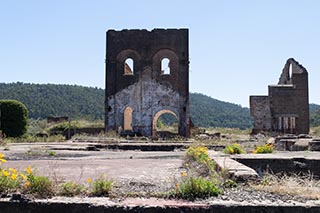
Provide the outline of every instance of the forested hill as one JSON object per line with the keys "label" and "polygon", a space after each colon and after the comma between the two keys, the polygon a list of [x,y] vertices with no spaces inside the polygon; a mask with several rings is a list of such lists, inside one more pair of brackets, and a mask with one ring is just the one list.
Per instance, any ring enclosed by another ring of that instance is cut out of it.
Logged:
{"label": "forested hill", "polygon": [[222,127],[239,128],[243,129],[252,127],[252,121],[250,115],[249,108],[244,108],[239,105],[234,104],[217,100],[205,95],[197,93],[190,93],[190,113],[192,121],[196,126],[211,127]]}
{"label": "forested hill", "polygon": [[[95,120],[98,119],[104,119],[104,90],[97,88],[69,85],[37,84],[19,83],[9,83],[11,84],[0,83],[0,99],[14,99],[23,102],[28,108],[30,118],[46,118],[49,116],[63,116],[67,115],[74,119],[77,118],[82,118]],[[192,121],[196,126],[209,127],[223,127],[246,128],[251,127],[252,123],[248,108],[243,108],[239,105],[229,103],[217,100],[202,94],[194,93],[190,93],[190,113]],[[312,111],[316,111],[320,106],[311,104]]]}
{"label": "forested hill", "polygon": [[20,101],[25,104],[28,109],[30,119],[31,118],[46,118],[49,116],[64,116],[68,115],[74,118],[99,119],[103,119],[104,115],[104,90],[102,89],[79,86],[46,84],[30,84],[17,82],[19,83],[12,83],[8,84],[0,83],[0,99],[14,99]]}

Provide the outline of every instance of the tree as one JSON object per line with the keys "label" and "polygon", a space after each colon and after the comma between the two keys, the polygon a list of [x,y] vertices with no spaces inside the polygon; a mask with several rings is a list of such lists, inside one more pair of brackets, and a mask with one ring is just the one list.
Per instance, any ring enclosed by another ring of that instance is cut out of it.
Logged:
{"label": "tree", "polygon": [[0,129],[2,133],[9,137],[18,137],[23,135],[27,130],[27,126],[28,112],[26,106],[22,103],[18,101],[14,100],[0,100]]}

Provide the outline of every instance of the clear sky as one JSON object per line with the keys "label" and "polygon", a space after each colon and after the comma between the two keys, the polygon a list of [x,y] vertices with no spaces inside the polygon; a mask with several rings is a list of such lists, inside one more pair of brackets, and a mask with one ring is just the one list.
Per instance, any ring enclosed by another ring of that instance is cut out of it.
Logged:
{"label": "clear sky", "polygon": [[105,88],[105,32],[109,29],[146,29],[151,30],[155,28],[189,28],[190,82],[190,91],[203,93],[217,99],[247,106],[249,105],[249,95],[266,95],[268,85],[277,83],[281,72],[287,59],[293,57],[309,71],[309,91],[310,103],[320,104],[320,1],[303,0],[209,0],[205,1],[167,0],[156,1],[144,0],[124,0],[120,1],[112,0],[56,0],[52,1],[46,0],[0,0],[0,82],[52,83],[59,84],[73,84],[96,87]]}

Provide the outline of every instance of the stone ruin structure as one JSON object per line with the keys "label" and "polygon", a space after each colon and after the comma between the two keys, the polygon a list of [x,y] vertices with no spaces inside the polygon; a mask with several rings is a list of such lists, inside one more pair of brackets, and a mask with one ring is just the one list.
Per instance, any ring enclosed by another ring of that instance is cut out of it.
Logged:
{"label": "stone ruin structure", "polygon": [[189,104],[189,59],[188,36],[188,29],[155,29],[151,31],[143,30],[125,30],[119,31],[111,30],[107,30],[106,75],[105,108],[105,126],[106,130],[121,130],[130,131],[145,136],[156,136],[156,129],[157,121],[162,114],[168,113],[174,115],[178,122],[178,128],[179,134],[188,138],[190,133]]}
{"label": "stone ruin structure", "polygon": [[308,86],[308,73],[305,68],[292,58],[289,58],[284,67],[278,83],[277,85],[269,85],[268,90],[268,96],[250,96],[250,112],[254,122],[252,133],[255,134],[262,131],[274,132],[286,134],[309,134],[309,109]]}

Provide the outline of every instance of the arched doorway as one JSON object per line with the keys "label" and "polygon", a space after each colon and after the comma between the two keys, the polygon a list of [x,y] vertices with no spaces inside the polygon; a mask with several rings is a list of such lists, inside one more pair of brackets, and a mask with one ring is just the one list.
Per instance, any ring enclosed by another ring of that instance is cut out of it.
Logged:
{"label": "arched doorway", "polygon": [[126,107],[124,111],[124,121],[123,126],[124,130],[130,130],[131,132],[132,128],[132,113],[133,111],[131,107]]}
{"label": "arched doorway", "polygon": [[165,110],[160,110],[160,111],[156,113],[153,119],[152,128],[152,135],[153,137],[157,137],[159,132],[160,136],[167,137],[178,135],[179,129],[179,121],[178,116],[174,112],[170,110],[164,109]]}

